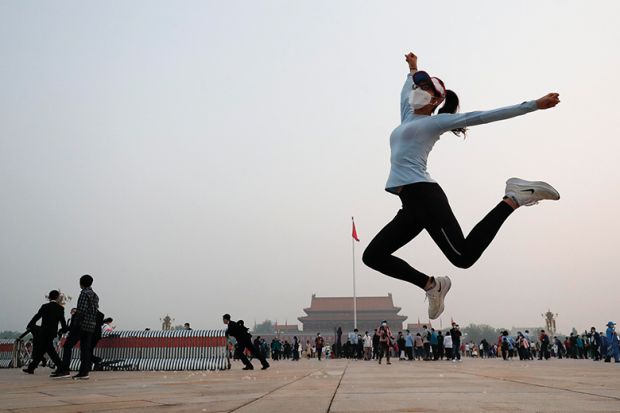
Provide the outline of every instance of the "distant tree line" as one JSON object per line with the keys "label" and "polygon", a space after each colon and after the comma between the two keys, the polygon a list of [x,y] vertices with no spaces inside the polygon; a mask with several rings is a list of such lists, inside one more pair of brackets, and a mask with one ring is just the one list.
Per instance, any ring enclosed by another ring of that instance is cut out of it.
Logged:
{"label": "distant tree line", "polygon": [[0,332],[0,339],[15,339],[19,337],[23,332],[18,331],[14,331],[6,330]]}
{"label": "distant tree line", "polygon": [[[485,324],[470,324],[460,330],[467,335],[463,338],[467,342],[472,341],[479,343],[482,339],[486,339],[490,343],[496,342],[498,338],[502,333],[504,331],[508,331],[510,334],[511,329],[505,328],[495,328],[489,325]],[[537,337],[540,329],[543,327],[539,327],[534,329],[530,330],[530,336]]]}
{"label": "distant tree line", "polygon": [[466,335],[464,339],[468,342],[473,341],[479,343],[482,339],[486,339],[490,343],[496,342],[498,338],[506,328],[495,328],[489,325],[485,324],[470,324],[460,330]]}
{"label": "distant tree line", "polygon": [[[270,320],[266,320],[262,322],[258,324],[257,323],[254,329],[253,328],[253,333],[258,334],[273,334],[275,331],[275,324]],[[247,324],[246,322],[246,327],[250,327]]]}

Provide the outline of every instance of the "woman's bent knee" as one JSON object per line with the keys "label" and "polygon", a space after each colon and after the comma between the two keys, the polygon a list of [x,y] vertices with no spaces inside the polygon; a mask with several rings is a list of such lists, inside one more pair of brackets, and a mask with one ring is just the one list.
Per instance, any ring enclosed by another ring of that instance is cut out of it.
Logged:
{"label": "woman's bent knee", "polygon": [[468,259],[461,256],[457,256],[459,257],[451,258],[450,260],[457,268],[466,269],[470,268],[475,262],[475,260]]}
{"label": "woman's bent knee", "polygon": [[371,248],[367,247],[364,252],[362,256],[362,260],[364,264],[373,269],[378,266],[381,261],[381,254],[378,253]]}

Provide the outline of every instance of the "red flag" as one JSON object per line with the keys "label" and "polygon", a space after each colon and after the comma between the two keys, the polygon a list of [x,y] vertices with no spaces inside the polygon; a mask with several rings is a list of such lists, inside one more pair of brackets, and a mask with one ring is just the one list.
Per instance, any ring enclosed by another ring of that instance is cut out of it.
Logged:
{"label": "red flag", "polygon": [[360,241],[357,234],[355,224],[352,216],[352,235],[353,239],[354,239],[359,242]]}

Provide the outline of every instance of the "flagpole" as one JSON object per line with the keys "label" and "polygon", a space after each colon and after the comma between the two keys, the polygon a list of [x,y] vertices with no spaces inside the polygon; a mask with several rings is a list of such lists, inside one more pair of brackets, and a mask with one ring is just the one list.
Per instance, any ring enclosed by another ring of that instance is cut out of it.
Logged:
{"label": "flagpole", "polygon": [[[356,286],[355,263],[355,240],[352,236],[352,261],[353,283],[353,305],[354,325],[354,329],[358,328],[357,327],[357,317],[356,294]],[[352,222],[354,226],[354,219],[352,216]]]}

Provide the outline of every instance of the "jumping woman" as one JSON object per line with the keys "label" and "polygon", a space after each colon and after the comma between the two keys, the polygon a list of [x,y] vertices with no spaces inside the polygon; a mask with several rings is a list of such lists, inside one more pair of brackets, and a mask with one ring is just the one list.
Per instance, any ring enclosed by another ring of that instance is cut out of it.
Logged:
{"label": "jumping woman", "polygon": [[[559,102],[559,94],[550,93],[539,99],[493,110],[457,114],[459,98],[452,90],[446,90],[443,81],[417,69],[417,56],[411,53],[404,56],[410,70],[401,93],[401,123],[390,135],[391,159],[391,168],[385,191],[398,195],[402,203],[402,207],[393,219],[372,240],[363,254],[363,260],[366,265],[386,275],[409,282],[425,290],[429,302],[428,313],[430,319],[437,319],[444,310],[444,299],[451,287],[451,279],[446,276],[429,276],[415,269],[402,259],[396,257],[392,254],[415,238],[422,230],[426,230],[451,263],[460,268],[468,268],[474,264],[491,242],[503,223],[516,208],[535,204],[542,200],[558,200],[561,196],[552,186],[544,182],[535,182],[514,178],[508,179],[504,198],[472,229],[469,235],[465,237],[442,189],[431,177],[427,171],[427,158],[434,145],[443,133],[450,131],[458,135],[464,134],[467,127],[515,117],[541,109],[554,108]],[[432,115],[443,102],[436,115]]]}

